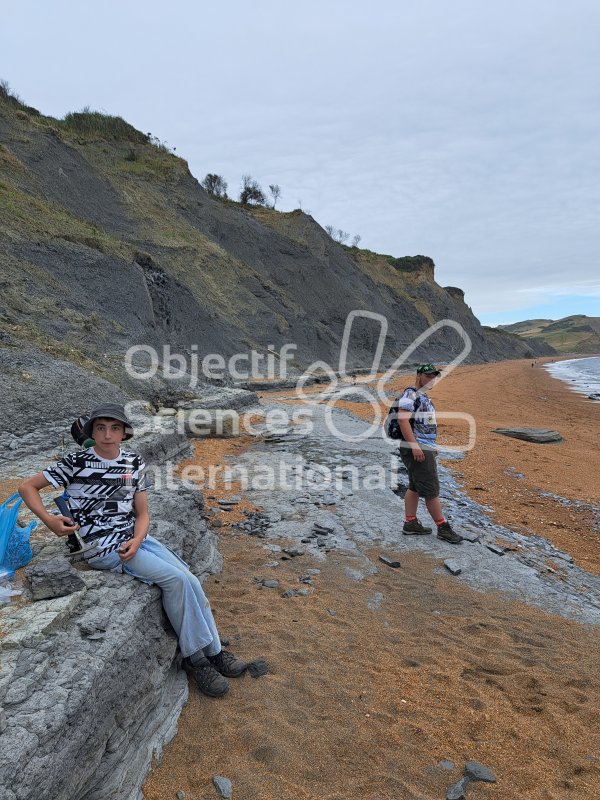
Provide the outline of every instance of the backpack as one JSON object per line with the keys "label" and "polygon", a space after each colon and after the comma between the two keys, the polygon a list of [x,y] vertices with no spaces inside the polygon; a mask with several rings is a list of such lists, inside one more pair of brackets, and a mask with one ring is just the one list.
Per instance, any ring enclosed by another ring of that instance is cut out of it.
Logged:
{"label": "backpack", "polygon": [[73,438],[77,444],[83,447],[85,441],[87,441],[89,437],[85,434],[84,429],[85,424],[89,421],[89,417],[85,415],[80,416],[72,423],[70,431]]}
{"label": "backpack", "polygon": [[[397,415],[400,408],[396,405],[397,397],[390,408],[386,419],[384,423],[384,431],[387,437],[393,440],[404,440],[398,420]],[[421,395],[417,394],[414,403],[412,415],[409,421],[412,429],[414,427],[414,415],[420,406],[421,399]]]}

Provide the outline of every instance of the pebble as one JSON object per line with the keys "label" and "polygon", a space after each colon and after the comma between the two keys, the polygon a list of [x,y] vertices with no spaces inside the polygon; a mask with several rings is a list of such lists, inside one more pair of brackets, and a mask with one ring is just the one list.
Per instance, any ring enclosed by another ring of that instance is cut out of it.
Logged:
{"label": "pebble", "polygon": [[383,563],[390,567],[395,569],[401,567],[400,562],[392,559],[387,556],[383,555],[379,555],[379,560]]}
{"label": "pebble", "polygon": [[458,575],[462,573],[462,568],[456,560],[452,559],[446,559],[443,563],[447,570],[453,575]]}
{"label": "pebble", "polygon": [[445,769],[449,770],[454,769],[455,764],[449,760],[443,759],[438,762],[439,766]]}
{"label": "pebble", "polygon": [[333,532],[333,527],[325,526],[321,524],[317,523],[314,523],[313,528],[314,532],[325,534],[329,534]]}
{"label": "pebble", "polygon": [[257,659],[248,664],[247,670],[250,675],[254,678],[258,678],[268,673],[268,663],[263,659]]}
{"label": "pebble", "polygon": [[496,783],[496,777],[491,770],[478,762],[474,761],[467,761],[465,764],[465,776],[473,781],[482,781],[490,783]]}
{"label": "pebble", "polygon": [[379,610],[384,599],[384,593],[376,591],[372,593],[371,597],[367,600],[367,607],[372,611]]}
{"label": "pebble", "polygon": [[260,583],[263,587],[268,588],[278,588],[279,584],[280,583],[276,580],[272,579],[268,579],[266,580],[262,580]]}
{"label": "pebble", "polygon": [[230,780],[222,776],[214,776],[212,780],[216,790],[220,797],[225,800],[229,800],[232,796],[232,784]]}
{"label": "pebble", "polygon": [[185,800],[185,798],[186,796],[184,791],[182,790],[177,790],[175,794],[177,800]]}
{"label": "pebble", "polygon": [[316,501],[323,505],[335,505],[337,501],[335,497],[331,495],[325,495],[320,501]]}
{"label": "pebble", "polygon": [[461,780],[449,787],[446,793],[446,800],[461,800],[465,797],[465,793],[466,789],[470,782],[469,777],[463,777]]}
{"label": "pebble", "polygon": [[331,608],[327,608],[327,613],[331,616],[335,616],[336,612]]}
{"label": "pebble", "polygon": [[300,548],[284,548],[283,551],[285,553],[291,557],[295,557],[304,555],[305,554],[305,550]]}

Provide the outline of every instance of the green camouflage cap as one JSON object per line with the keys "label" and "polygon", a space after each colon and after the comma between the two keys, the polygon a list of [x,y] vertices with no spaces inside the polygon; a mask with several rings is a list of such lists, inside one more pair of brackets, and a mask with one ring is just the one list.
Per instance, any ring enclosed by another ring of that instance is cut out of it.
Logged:
{"label": "green camouflage cap", "polygon": [[416,370],[417,374],[428,374],[439,375],[442,373],[434,365],[430,363],[419,365]]}

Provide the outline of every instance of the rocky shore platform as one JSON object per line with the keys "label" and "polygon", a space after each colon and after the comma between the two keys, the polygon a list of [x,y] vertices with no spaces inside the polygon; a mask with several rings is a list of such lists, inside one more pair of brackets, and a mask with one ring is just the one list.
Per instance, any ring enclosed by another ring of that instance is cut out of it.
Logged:
{"label": "rocky shore platform", "polygon": [[[391,444],[376,431],[355,442],[367,428],[362,403],[332,411],[336,436],[327,422],[328,408],[316,398],[308,406],[312,425],[257,422],[256,435],[191,441],[176,430],[172,416],[158,415],[152,431],[134,442],[148,463],[159,465],[151,498],[153,533],[184,557],[204,581],[220,630],[240,658],[267,658],[270,672],[257,681],[249,677],[234,682],[225,701],[209,700],[190,687],[180,667],[175,638],[162,613],[159,590],[122,575],[99,573],[77,565],[69,594],[33,602],[28,582],[22,599],[0,610],[0,692],[0,800],[100,800],[106,798],[160,800],[173,796],[206,800],[231,783],[232,796],[252,800],[359,800],[428,799],[462,791],[471,800],[525,796],[541,800],[592,797],[600,785],[599,662],[600,577],[542,528],[521,530],[502,524],[491,505],[475,500],[462,484],[467,461],[440,452],[441,497],[448,516],[466,540],[456,547],[430,536],[401,535],[405,474]],[[2,463],[3,486],[52,462],[55,452],[28,448],[25,456]],[[43,532],[35,537],[34,567],[62,560],[62,544]],[[215,485],[194,487],[181,479],[184,466],[226,466]],[[290,412],[290,399],[271,393],[250,413],[284,419]],[[494,776],[496,784],[471,778],[466,765],[475,763]],[[502,464],[507,483],[521,481]]]}

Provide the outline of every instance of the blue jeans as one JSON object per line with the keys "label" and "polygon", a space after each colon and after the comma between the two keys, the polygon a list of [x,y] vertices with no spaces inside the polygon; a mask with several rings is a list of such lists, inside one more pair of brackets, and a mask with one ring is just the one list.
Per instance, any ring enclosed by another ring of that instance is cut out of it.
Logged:
{"label": "blue jeans", "polygon": [[191,573],[186,563],[152,536],[146,536],[134,557],[123,562],[116,551],[99,558],[90,558],[87,562],[92,568],[126,573],[146,583],[158,585],[162,591],[162,603],[168,618],[178,637],[180,650],[184,658],[202,650],[208,656],[217,654],[221,649],[221,644],[209,602],[197,577]]}

